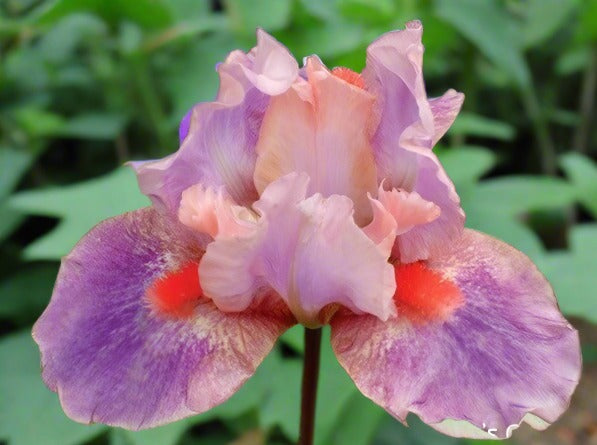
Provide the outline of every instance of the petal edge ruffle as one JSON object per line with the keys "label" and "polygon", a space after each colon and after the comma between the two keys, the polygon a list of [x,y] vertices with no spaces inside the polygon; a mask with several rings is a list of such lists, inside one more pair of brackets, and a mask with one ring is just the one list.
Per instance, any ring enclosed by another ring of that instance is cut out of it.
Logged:
{"label": "petal edge ruffle", "polygon": [[580,376],[581,362],[578,334],[561,315],[549,284],[525,255],[504,243],[476,231],[466,230],[460,240],[442,254],[429,260],[428,267],[441,273],[459,287],[464,297],[464,304],[453,312],[447,319],[418,323],[401,316],[386,323],[367,315],[339,314],[332,319],[332,344],[340,362],[363,393],[398,418],[404,421],[408,412],[415,412],[424,421],[440,431],[450,435],[480,438],[506,438],[523,419],[536,427],[544,427],[556,420],[566,408]]}

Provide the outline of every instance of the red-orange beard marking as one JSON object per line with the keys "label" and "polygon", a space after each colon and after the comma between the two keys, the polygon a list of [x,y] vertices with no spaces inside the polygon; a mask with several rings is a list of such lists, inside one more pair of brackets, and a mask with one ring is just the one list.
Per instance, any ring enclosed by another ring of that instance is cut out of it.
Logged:
{"label": "red-orange beard marking", "polygon": [[405,264],[395,266],[395,274],[397,286],[394,299],[399,316],[405,316],[414,322],[423,322],[435,320],[444,320],[457,308],[462,304],[464,300],[459,288],[451,281],[443,277],[440,273],[428,268],[423,261]]}
{"label": "red-orange beard marking", "polygon": [[191,316],[196,305],[203,295],[199,280],[198,265],[195,261],[184,264],[180,269],[168,273],[164,276],[154,281],[147,290],[146,294],[153,307],[163,314],[178,318],[185,318]]}
{"label": "red-orange beard marking", "polygon": [[365,83],[362,77],[359,73],[353,71],[348,68],[344,67],[336,67],[330,72],[335,76],[359,88],[364,89],[366,88]]}

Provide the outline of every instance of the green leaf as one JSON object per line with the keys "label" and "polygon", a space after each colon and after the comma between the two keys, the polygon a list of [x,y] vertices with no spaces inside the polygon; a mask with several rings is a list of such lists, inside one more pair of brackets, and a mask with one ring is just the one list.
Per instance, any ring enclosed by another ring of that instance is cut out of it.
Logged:
{"label": "green leaf", "polygon": [[172,19],[170,10],[163,1],[153,0],[117,1],[95,0],[55,0],[45,3],[36,13],[35,22],[42,25],[50,25],[75,12],[89,12],[99,16],[109,23],[115,25],[123,21],[132,21],[148,29],[163,28],[171,23]]}
{"label": "green leaf", "polygon": [[542,43],[556,33],[567,21],[577,7],[578,3],[576,0],[529,0],[523,3],[525,10],[525,22],[522,28],[522,37],[525,48],[529,48],[538,45]]}
{"label": "green leaf", "polygon": [[184,419],[160,427],[139,431],[135,431],[121,430],[121,439],[128,445],[143,445],[147,444],[156,445],[173,445],[177,444],[183,434],[192,426],[198,422],[198,416]]}
{"label": "green leaf", "polygon": [[343,15],[349,18],[371,23],[382,22],[390,20],[396,15],[396,6],[393,0],[338,0],[337,5]]}
{"label": "green leaf", "polygon": [[471,187],[485,174],[495,166],[496,162],[496,157],[488,148],[477,146],[464,146],[466,147],[451,148],[438,153],[439,158],[443,166],[452,180],[455,184],[458,190],[462,187]]}
{"label": "green leaf", "polygon": [[550,253],[539,259],[537,263],[539,267],[552,284],[561,309],[566,315],[572,315],[584,318],[597,324],[597,306],[595,302],[594,294],[597,287],[597,276],[593,267],[595,255],[597,251],[597,224],[586,224],[574,227],[571,231],[569,240],[570,250]]}
{"label": "green leaf", "polygon": [[583,42],[594,43],[597,39],[597,0],[586,0],[581,3],[582,9],[579,15],[579,23],[577,37],[577,41]]}
{"label": "green leaf", "polygon": [[24,251],[25,257],[32,259],[58,259],[67,254],[78,240],[97,223],[106,218],[148,205],[148,200],[138,191],[133,172],[127,168],[119,168],[110,174],[74,185],[22,192],[15,195],[8,201],[11,207],[28,214],[51,216],[61,218],[60,224],[48,234],[30,244]]}
{"label": "green leaf", "polygon": [[481,52],[498,67],[509,74],[519,87],[525,87],[529,85],[531,79],[529,69],[522,53],[517,25],[496,0],[435,0],[436,14],[449,23],[473,44],[478,47]]}
{"label": "green leaf", "polygon": [[16,150],[6,147],[0,147],[0,187],[0,241],[10,235],[21,223],[23,216],[6,205],[5,200],[16,186],[23,175],[29,168],[35,158],[32,153],[21,150]]}
{"label": "green leaf", "polygon": [[12,209],[8,207],[5,203],[0,203],[0,241],[4,240],[7,237],[19,226],[24,218],[22,214],[18,213]]}
{"label": "green leaf", "polygon": [[470,193],[462,194],[462,206],[467,215],[467,226],[489,234],[505,241],[534,258],[542,254],[543,249],[536,235],[522,223],[522,217],[527,213],[534,210],[543,210],[560,209],[569,205],[574,201],[574,195],[572,187],[564,181],[556,178],[536,176],[507,176],[480,182]]}
{"label": "green leaf", "polygon": [[127,120],[126,116],[120,114],[110,113],[83,113],[66,121],[62,127],[55,134],[68,137],[87,139],[104,139],[109,140],[114,139],[122,132]]}
{"label": "green leaf", "polygon": [[335,0],[300,0],[301,3],[308,12],[312,15],[318,18],[322,19],[326,21],[331,21],[337,19],[338,10]]}
{"label": "green leaf", "polygon": [[65,119],[61,116],[55,113],[32,107],[27,107],[19,110],[15,114],[16,120],[26,133],[33,137],[44,137],[57,135],[65,124]]}
{"label": "green leaf", "polygon": [[546,210],[562,208],[571,204],[575,197],[573,188],[566,182],[560,179],[543,176],[517,175],[508,176],[482,181],[475,190],[475,202],[477,207],[487,209],[510,216],[517,216],[532,210]]}
{"label": "green leaf", "polygon": [[304,350],[304,329],[302,325],[295,325],[295,326],[286,331],[280,338],[280,340],[292,348],[296,351],[302,353]]}
{"label": "green leaf", "polygon": [[100,18],[91,14],[81,13],[74,13],[60,19],[50,30],[43,34],[38,46],[36,48],[39,52],[39,56],[46,60],[54,63],[67,62],[70,57],[76,57],[75,52],[84,40],[91,41],[94,39],[105,39],[107,36],[107,28]]}
{"label": "green leaf", "polygon": [[29,265],[24,267],[14,274],[0,281],[0,318],[7,318],[21,325],[34,321],[41,313],[48,303],[50,298],[58,270],[57,264],[38,264],[34,265]]}
{"label": "green leaf", "polygon": [[[348,52],[360,46],[364,43],[365,36],[363,28],[359,25],[352,24],[341,22],[334,22],[321,25],[314,25],[304,29],[300,34],[292,31],[287,31],[279,34],[278,37],[291,51],[300,61],[302,57],[316,53],[322,58],[331,58]],[[364,48],[363,52],[360,56],[364,59]]]}
{"label": "green leaf", "polygon": [[397,420],[387,415],[383,421],[383,423],[375,439],[372,443],[374,445],[393,445],[397,443],[397,437],[401,445],[464,445],[464,440],[444,435],[434,430],[422,422],[417,416],[410,414],[407,419],[408,427],[402,424]]}
{"label": "green leaf", "polygon": [[285,28],[290,21],[292,2],[291,0],[278,0],[274,1],[268,0],[254,0],[250,1],[242,0],[224,0],[226,10],[231,20],[233,28],[238,32],[253,34],[256,28],[261,27],[268,31],[274,31]]}
{"label": "green leaf", "polygon": [[342,445],[350,443],[352,445],[367,445],[371,443],[382,421],[387,415],[383,409],[365,397],[356,390],[353,395],[339,416],[339,421],[335,426],[330,437],[325,443],[332,445]]}
{"label": "green leaf", "polygon": [[358,391],[352,380],[340,365],[332,349],[330,339],[330,329],[327,325],[323,330],[321,350],[321,358],[320,379],[318,389],[318,396],[316,408],[316,422],[315,427],[317,432],[316,439],[316,445],[327,445],[327,439],[333,432],[340,421],[342,420],[341,415],[345,408],[352,398]]}
{"label": "green leaf", "polygon": [[574,188],[576,199],[597,219],[597,165],[590,159],[582,155],[574,153],[569,153],[561,157],[560,163],[567,176],[570,180]]}
{"label": "green leaf", "polygon": [[102,425],[81,425],[67,418],[60,406],[57,395],[44,386],[41,377],[39,353],[28,330],[2,338],[0,343],[0,395],[0,438],[6,439],[10,445],[29,445],[33,444],[56,445],[75,445],[86,441],[98,435],[107,428]]}
{"label": "green leaf", "polygon": [[193,105],[199,102],[213,100],[218,88],[218,76],[215,68],[217,63],[224,60],[227,54],[234,49],[239,47],[239,42],[228,33],[214,33],[187,43],[185,57],[178,57],[172,60],[164,77],[164,86],[168,92],[174,106],[174,110],[172,114],[173,121],[176,125]]}
{"label": "green leaf", "polygon": [[461,112],[448,132],[452,135],[463,135],[485,137],[508,141],[513,139],[516,134],[516,129],[511,125],[507,123],[482,116],[477,114],[465,112]]}
{"label": "green leaf", "polygon": [[0,147],[0,172],[3,172],[0,176],[0,202],[9,195],[27,169],[28,169],[33,160],[32,154],[22,150],[16,150],[6,147]]}

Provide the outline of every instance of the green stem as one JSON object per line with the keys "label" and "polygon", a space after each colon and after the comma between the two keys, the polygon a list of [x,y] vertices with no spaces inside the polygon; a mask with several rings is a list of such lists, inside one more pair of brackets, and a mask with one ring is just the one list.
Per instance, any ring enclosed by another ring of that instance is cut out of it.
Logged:
{"label": "green stem", "polygon": [[313,329],[305,328],[305,346],[304,361],[302,381],[301,406],[300,431],[299,434],[299,445],[313,445],[316,400],[320,358],[321,332],[321,328]]}

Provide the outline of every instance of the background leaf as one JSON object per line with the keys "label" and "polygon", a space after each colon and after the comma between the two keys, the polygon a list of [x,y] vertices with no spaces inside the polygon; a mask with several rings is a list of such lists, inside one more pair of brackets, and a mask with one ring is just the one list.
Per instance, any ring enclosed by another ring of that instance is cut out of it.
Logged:
{"label": "background leaf", "polygon": [[[10,199],[10,206],[25,213],[57,217],[62,220],[56,229],[28,246],[24,253],[28,259],[58,259],[67,254],[77,241],[99,221],[132,210],[148,205],[148,200],[137,191],[133,171],[123,167],[105,176],[87,181],[83,184],[59,187],[43,190],[23,192]],[[89,206],[90,201],[93,205]]]}
{"label": "background leaf", "polygon": [[78,424],[67,418],[61,408],[56,395],[46,388],[40,379],[39,362],[39,354],[28,330],[3,338],[0,342],[0,392],[0,437],[9,440],[11,445],[28,445],[42,443],[49,445],[74,445],[96,436],[107,428],[102,425],[87,426]]}

